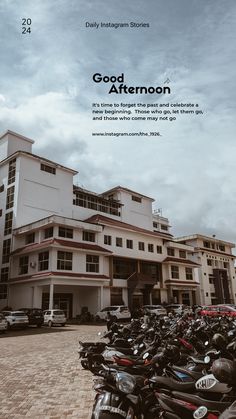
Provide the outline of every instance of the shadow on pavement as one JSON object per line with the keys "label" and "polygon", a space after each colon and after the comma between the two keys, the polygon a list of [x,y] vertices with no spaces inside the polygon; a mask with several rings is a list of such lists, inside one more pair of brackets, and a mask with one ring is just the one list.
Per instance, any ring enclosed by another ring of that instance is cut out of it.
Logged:
{"label": "shadow on pavement", "polygon": [[26,329],[18,328],[12,329],[0,334],[0,339],[9,337],[24,336],[30,335],[51,333],[66,332],[72,332],[78,330],[72,326],[69,325],[64,327],[60,326],[54,326],[50,328],[46,326],[44,326],[40,328],[32,326],[27,327]]}

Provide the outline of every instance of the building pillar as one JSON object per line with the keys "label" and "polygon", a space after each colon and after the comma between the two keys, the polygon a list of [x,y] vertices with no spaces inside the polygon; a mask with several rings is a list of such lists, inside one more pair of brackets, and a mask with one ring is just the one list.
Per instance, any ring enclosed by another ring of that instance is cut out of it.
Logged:
{"label": "building pillar", "polygon": [[103,301],[104,300],[103,296],[104,298],[103,293],[103,286],[101,286],[100,289],[100,306],[102,310],[103,306]]}
{"label": "building pillar", "polygon": [[50,285],[49,298],[49,310],[52,310],[53,308],[53,299],[54,289],[54,285],[51,281]]}
{"label": "building pillar", "polygon": [[38,286],[33,286],[32,289],[32,308],[41,308],[42,306],[42,287]]}

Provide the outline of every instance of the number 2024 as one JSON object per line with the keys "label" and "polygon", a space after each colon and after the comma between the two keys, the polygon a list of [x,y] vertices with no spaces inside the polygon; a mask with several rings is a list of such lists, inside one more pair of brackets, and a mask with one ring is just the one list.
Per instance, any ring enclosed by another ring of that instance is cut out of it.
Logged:
{"label": "number 2024", "polygon": [[[30,26],[32,22],[33,21],[29,18],[22,18],[22,34],[31,33],[31,29]],[[27,26],[29,27],[26,27]]]}

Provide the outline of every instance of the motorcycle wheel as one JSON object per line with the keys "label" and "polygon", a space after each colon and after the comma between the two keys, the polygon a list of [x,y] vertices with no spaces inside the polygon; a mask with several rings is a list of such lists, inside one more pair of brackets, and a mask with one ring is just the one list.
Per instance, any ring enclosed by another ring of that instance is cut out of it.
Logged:
{"label": "motorcycle wheel", "polygon": [[[115,413],[108,411],[104,411],[100,410],[100,409],[103,404],[103,398],[99,396],[93,407],[93,411],[92,414],[91,419],[119,419],[123,418],[124,419],[124,417],[117,413]],[[133,408],[131,406],[127,406],[126,410],[127,412],[126,418],[125,419],[138,419],[134,412]]]}
{"label": "motorcycle wheel", "polygon": [[82,359],[81,361],[81,365],[83,368],[84,369],[88,370],[89,368],[87,359]]}

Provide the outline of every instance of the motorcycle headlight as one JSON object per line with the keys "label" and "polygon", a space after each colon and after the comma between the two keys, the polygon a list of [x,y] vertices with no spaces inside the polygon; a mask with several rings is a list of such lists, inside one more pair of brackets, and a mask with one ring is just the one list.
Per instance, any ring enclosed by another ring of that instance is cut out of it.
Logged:
{"label": "motorcycle headlight", "polygon": [[116,385],[118,389],[122,392],[127,394],[132,393],[135,387],[135,380],[133,376],[127,373],[120,372],[122,373],[116,373]]}

